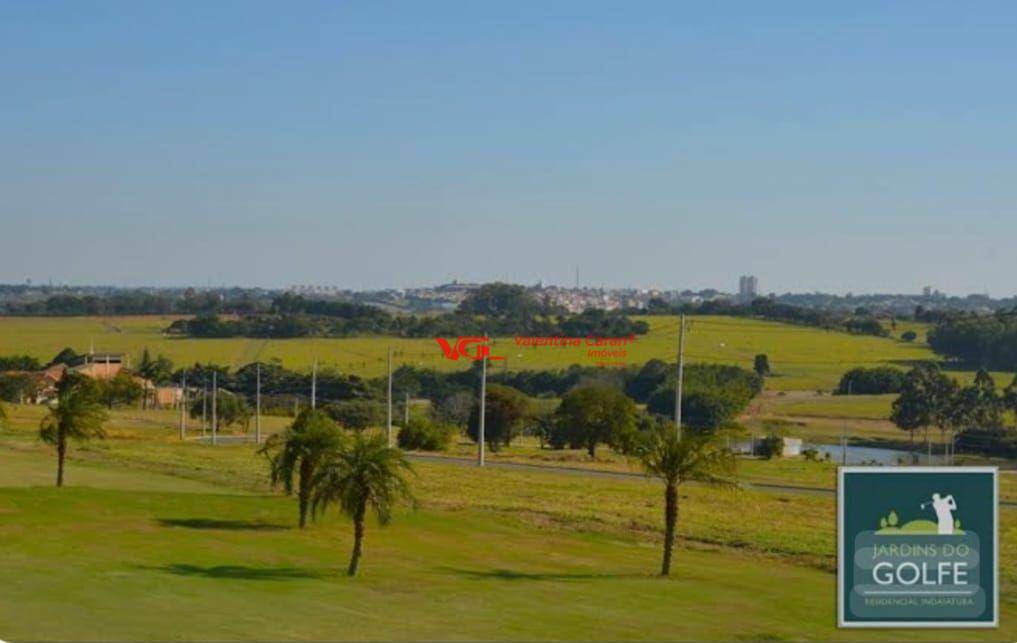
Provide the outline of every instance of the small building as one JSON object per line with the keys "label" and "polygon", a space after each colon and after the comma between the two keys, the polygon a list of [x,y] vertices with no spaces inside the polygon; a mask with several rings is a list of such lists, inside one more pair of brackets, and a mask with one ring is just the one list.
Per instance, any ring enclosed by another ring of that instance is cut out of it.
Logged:
{"label": "small building", "polygon": [[[739,455],[758,455],[762,450],[762,446],[763,438],[752,437],[730,442],[729,447],[732,453]],[[801,455],[803,444],[802,438],[783,437],[783,446],[782,457],[795,457]]]}
{"label": "small building", "polygon": [[108,380],[113,378],[122,371],[125,365],[124,359],[124,355],[120,353],[92,353],[84,356],[84,363],[77,366],[73,367],[73,371],[98,380]]}
{"label": "small building", "polygon": [[177,408],[183,402],[183,389],[178,386],[153,386],[146,379],[146,390],[150,391],[152,405],[156,408]]}

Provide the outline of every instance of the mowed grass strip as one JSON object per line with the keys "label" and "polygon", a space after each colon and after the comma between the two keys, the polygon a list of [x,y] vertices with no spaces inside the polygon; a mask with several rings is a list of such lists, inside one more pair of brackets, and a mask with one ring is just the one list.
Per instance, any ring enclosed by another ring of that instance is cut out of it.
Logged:
{"label": "mowed grass strip", "polygon": [[[193,339],[165,336],[162,331],[175,319],[171,316],[96,318],[0,318],[0,354],[26,353],[47,361],[65,346],[84,353],[93,344],[97,350],[127,352],[136,363],[144,349],[167,355],[178,365],[207,361],[237,367],[254,360],[278,359],[288,368],[309,369],[314,359],[347,372],[370,377],[384,374],[389,346],[394,350],[396,363],[446,370],[466,369],[467,363],[445,359],[433,338],[410,339],[389,337],[313,338],[272,340],[239,338],[217,339]],[[687,354],[691,362],[732,364],[750,368],[755,354],[767,353],[775,375],[766,382],[772,390],[832,390],[845,370],[855,367],[892,364],[904,366],[914,361],[937,358],[924,343],[906,343],[894,338],[878,338],[759,320],[714,316],[693,316],[688,319]],[[510,337],[496,338],[492,353],[508,358],[496,367],[512,369],[564,368],[572,364],[595,365],[602,360],[589,354],[586,346],[572,348],[522,347]],[[637,365],[654,358],[671,361],[676,357],[676,317],[644,316],[652,330],[627,348],[625,359],[609,359]]]}

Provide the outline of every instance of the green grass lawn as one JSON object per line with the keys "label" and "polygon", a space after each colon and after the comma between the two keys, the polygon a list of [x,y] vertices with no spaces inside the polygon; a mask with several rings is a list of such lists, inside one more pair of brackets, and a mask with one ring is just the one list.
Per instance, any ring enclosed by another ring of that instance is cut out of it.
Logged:
{"label": "green grass lawn", "polygon": [[[394,348],[396,363],[449,370],[467,367],[465,363],[446,360],[433,338],[403,339],[384,337],[272,340],[234,338],[228,339],[188,339],[164,336],[161,332],[174,320],[170,316],[94,318],[0,318],[0,354],[28,353],[46,361],[67,345],[83,353],[94,343],[96,350],[127,352],[136,362],[146,346],[155,354],[163,353],[180,365],[197,361],[227,364],[235,367],[257,360],[279,359],[288,367],[306,369],[316,357],[321,363],[366,376],[378,376],[385,372],[388,347]],[[750,368],[755,354],[767,353],[775,375],[767,380],[767,387],[774,390],[831,390],[843,373],[852,367],[897,364],[936,358],[924,343],[904,343],[895,338],[876,338],[757,320],[712,316],[694,316],[688,321],[687,352],[689,361],[732,364]],[[524,369],[563,368],[571,364],[595,364],[595,360],[587,355],[586,348],[518,348],[511,338],[497,338],[493,353],[508,358],[495,368]],[[653,358],[674,360],[677,342],[675,317],[646,317],[652,332],[639,338],[628,350],[627,363],[639,364]]]}
{"label": "green grass lawn", "polygon": [[[65,489],[51,488],[56,456],[32,436],[39,412],[31,407],[12,407],[13,426],[0,434],[0,578],[16,580],[0,584],[0,639],[517,639],[521,638],[898,639],[893,631],[841,632],[834,627],[834,502],[832,496],[683,486],[678,564],[672,580],[658,579],[662,488],[651,480],[603,478],[548,471],[485,469],[442,463],[415,463],[418,510],[402,509],[391,527],[369,526],[363,576],[352,581],[342,575],[351,540],[349,522],[331,515],[305,532],[295,529],[295,501],[269,492],[266,464],[252,445],[210,446],[178,441],[170,418],[130,411],[115,411],[108,440],[72,447]],[[917,638],[1013,638],[1017,631],[1017,511],[1002,511],[1002,630],[921,632]],[[742,461],[743,478],[831,485],[833,469],[828,463]],[[611,454],[603,454],[608,465],[622,466]]]}
{"label": "green grass lawn", "polygon": [[764,396],[759,403],[759,413],[765,415],[799,417],[841,418],[854,419],[886,420],[890,417],[891,406],[897,395],[861,395],[845,396],[821,395],[805,392],[806,393]]}

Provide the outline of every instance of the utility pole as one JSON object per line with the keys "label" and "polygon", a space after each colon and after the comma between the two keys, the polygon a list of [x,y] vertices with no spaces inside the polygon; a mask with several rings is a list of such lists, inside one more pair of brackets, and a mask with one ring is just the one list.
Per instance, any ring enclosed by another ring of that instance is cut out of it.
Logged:
{"label": "utility pole", "polygon": [[[842,448],[842,465],[846,465],[847,453],[846,449],[847,447],[847,420],[845,419],[842,426],[841,444]],[[852,386],[853,382],[849,378],[848,385],[848,396],[850,397],[852,393]]]}
{"label": "utility pole", "polygon": [[261,444],[261,390],[260,367],[260,362],[256,364],[256,444]]}
{"label": "utility pole", "polygon": [[485,409],[486,389],[487,355],[484,354],[482,364],[482,372],[479,411],[478,438],[478,466],[483,467],[485,464]]}
{"label": "utility pole", "polygon": [[186,421],[185,416],[187,404],[186,370],[182,370],[181,394],[180,401],[180,439],[184,441],[186,434]]}
{"label": "utility pole", "polygon": [[316,385],[317,363],[317,359],[315,358],[312,368],[311,396],[311,407],[312,409],[316,408]]}
{"label": "utility pole", "polygon": [[675,418],[676,432],[679,439],[681,438],[682,408],[682,395],[684,360],[685,332],[685,316],[684,313],[680,315],[679,327],[677,365],[677,372],[675,396]]}
{"label": "utility pole", "polygon": [[392,350],[389,346],[388,353],[388,375],[387,398],[387,442],[390,447],[392,444],[392,398],[393,392],[392,388],[393,384],[392,361]]}
{"label": "utility pole", "polygon": [[202,377],[203,383],[202,406],[202,437],[207,436],[207,406],[208,396],[207,373],[203,373]]}
{"label": "utility pole", "polygon": [[217,428],[218,424],[217,419],[217,371],[213,371],[212,400],[212,444],[217,445]]}

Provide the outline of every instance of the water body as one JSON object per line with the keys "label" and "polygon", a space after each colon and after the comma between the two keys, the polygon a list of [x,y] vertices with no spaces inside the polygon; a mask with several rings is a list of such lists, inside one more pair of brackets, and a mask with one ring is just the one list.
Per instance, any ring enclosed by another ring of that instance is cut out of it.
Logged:
{"label": "water body", "polygon": [[[856,446],[848,445],[846,456],[846,464],[851,465],[870,464],[887,465],[912,464],[913,454],[908,451],[896,449]],[[821,458],[828,454],[831,460],[838,463],[842,461],[843,453],[841,445],[833,444],[811,444],[806,446],[818,450]],[[917,460],[916,464],[926,465],[926,453],[924,449],[913,452]],[[931,462],[934,465],[939,464],[941,459],[940,455],[933,454]]]}

